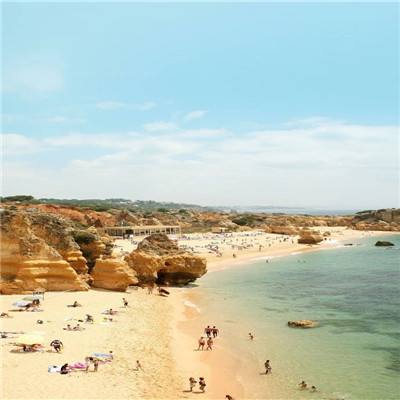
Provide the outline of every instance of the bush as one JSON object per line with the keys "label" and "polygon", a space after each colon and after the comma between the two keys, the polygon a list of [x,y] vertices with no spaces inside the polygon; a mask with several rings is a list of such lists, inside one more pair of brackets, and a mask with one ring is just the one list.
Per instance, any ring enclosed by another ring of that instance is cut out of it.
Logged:
{"label": "bush", "polygon": [[79,244],[89,244],[93,242],[97,239],[95,235],[89,232],[81,230],[77,231],[74,231],[72,234],[75,241]]}

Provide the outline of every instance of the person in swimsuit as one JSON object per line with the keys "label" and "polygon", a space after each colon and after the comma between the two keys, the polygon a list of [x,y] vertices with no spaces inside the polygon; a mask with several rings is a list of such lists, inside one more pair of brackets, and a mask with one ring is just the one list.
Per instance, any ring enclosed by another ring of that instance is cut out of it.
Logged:
{"label": "person in swimsuit", "polygon": [[139,370],[143,370],[142,366],[139,360],[137,360],[136,363],[136,370],[139,371]]}
{"label": "person in swimsuit", "polygon": [[211,336],[212,328],[211,330],[210,326],[207,326],[204,331],[206,333],[207,337],[210,337]]}
{"label": "person in swimsuit", "polygon": [[94,372],[97,372],[98,371],[99,361],[97,358],[94,358],[93,362],[94,368]]}
{"label": "person in swimsuit", "polygon": [[207,346],[206,350],[212,350],[213,342],[213,340],[210,336],[207,341]]}
{"label": "person in swimsuit", "polygon": [[228,394],[224,397],[228,400],[234,400],[234,398]]}
{"label": "person in swimsuit", "polygon": [[250,340],[254,340],[254,335],[251,333],[249,333],[249,336]]}
{"label": "person in swimsuit", "polygon": [[123,300],[124,307],[128,307],[128,300],[127,302],[126,298],[121,299]]}
{"label": "person in swimsuit", "polygon": [[200,337],[200,338],[198,342],[199,345],[198,350],[204,350],[204,345],[205,347],[206,342],[204,338],[205,337]]}
{"label": "person in swimsuit", "polygon": [[311,387],[310,391],[313,392],[317,392],[317,390],[316,386],[311,386]]}
{"label": "person in swimsuit", "polygon": [[63,343],[60,340],[57,339],[53,340],[50,344],[51,348],[52,346],[54,350],[58,353],[60,352],[63,347]]}
{"label": "person in swimsuit", "polygon": [[69,366],[68,363],[67,363],[63,365],[60,370],[60,374],[68,374],[69,370]]}
{"label": "person in swimsuit", "polygon": [[189,378],[190,392],[194,391],[193,390],[193,389],[195,386],[197,382],[193,377],[191,377]]}
{"label": "person in swimsuit", "polygon": [[205,392],[206,383],[204,378],[202,377],[200,377],[199,380],[199,385],[201,392],[205,393],[203,392]]}
{"label": "person in swimsuit", "polygon": [[270,360],[266,360],[265,365],[264,363],[265,369],[265,373],[266,375],[272,373],[272,368],[270,364]]}
{"label": "person in swimsuit", "polygon": [[219,333],[219,329],[214,326],[213,325],[212,332],[214,338],[215,338],[217,337]]}
{"label": "person in swimsuit", "polygon": [[305,381],[301,381],[303,382],[299,383],[299,385],[298,385],[301,390],[303,390],[307,389],[307,383]]}

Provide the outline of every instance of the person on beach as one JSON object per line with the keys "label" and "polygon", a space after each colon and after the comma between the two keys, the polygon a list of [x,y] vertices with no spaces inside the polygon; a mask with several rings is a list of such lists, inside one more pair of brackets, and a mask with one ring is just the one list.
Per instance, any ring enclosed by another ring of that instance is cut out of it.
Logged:
{"label": "person on beach", "polygon": [[206,350],[212,350],[213,342],[213,340],[210,336],[207,341],[207,346]]}
{"label": "person on beach", "polygon": [[148,293],[150,296],[153,292],[154,287],[153,284],[150,284],[147,289],[148,289]]}
{"label": "person on beach", "polygon": [[219,333],[219,329],[214,326],[213,326],[212,330],[212,334],[215,339],[217,337]]}
{"label": "person on beach", "polygon": [[200,337],[200,338],[198,342],[199,345],[198,350],[204,350],[204,345],[205,347],[206,342],[204,338],[205,337]]}
{"label": "person on beach", "polygon": [[94,358],[92,357],[85,357],[85,361],[86,367],[85,372],[88,372],[89,370],[90,365],[94,360]]}
{"label": "person on beach", "polygon": [[86,314],[86,318],[85,322],[88,323],[94,323],[94,320],[92,316],[88,314]]}
{"label": "person on beach", "polygon": [[228,400],[234,400],[234,398],[228,394],[224,397]]}
{"label": "person on beach", "polygon": [[67,363],[63,365],[60,370],[60,374],[68,374],[69,370],[69,366],[68,363]]}
{"label": "person on beach", "polygon": [[75,302],[72,304],[72,307],[81,307],[81,303],[80,305],[77,301],[73,301]]}
{"label": "person on beach", "polygon": [[193,377],[190,377],[189,380],[190,392],[192,392],[197,382]]}
{"label": "person on beach", "polygon": [[136,369],[137,371],[142,370],[143,370],[142,366],[139,360],[136,360]]}
{"label": "person on beach", "polygon": [[57,353],[61,352],[62,348],[63,348],[63,344],[60,340],[56,339],[54,340],[50,343],[51,348],[52,346],[53,348]]}
{"label": "person on beach", "polygon": [[128,307],[128,300],[127,302],[126,298],[121,299],[123,300],[124,307]]}
{"label": "person on beach", "polygon": [[254,335],[251,333],[249,333],[249,338],[250,340],[254,340]]}
{"label": "person on beach", "polygon": [[210,326],[207,326],[204,331],[207,336],[207,337],[211,337],[212,329],[211,330]]}
{"label": "person on beach", "polygon": [[98,370],[99,364],[99,360],[96,358],[94,358],[93,362],[94,368],[94,372],[97,372]]}
{"label": "person on beach", "polygon": [[298,384],[300,385],[298,385],[301,390],[303,390],[307,389],[307,384],[304,380],[300,383]]}
{"label": "person on beach", "polygon": [[265,369],[265,374],[267,375],[271,373],[272,373],[272,368],[270,364],[270,360],[266,360],[265,365],[264,363]]}
{"label": "person on beach", "polygon": [[199,386],[202,393],[206,392],[205,391],[206,383],[204,378],[202,377],[200,377],[199,380]]}
{"label": "person on beach", "polygon": [[311,386],[310,392],[317,392],[317,390],[316,386]]}

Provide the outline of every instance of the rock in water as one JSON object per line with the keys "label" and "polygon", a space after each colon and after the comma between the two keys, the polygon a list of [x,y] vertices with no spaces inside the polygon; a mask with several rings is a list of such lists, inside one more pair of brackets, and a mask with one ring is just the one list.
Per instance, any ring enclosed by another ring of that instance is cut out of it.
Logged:
{"label": "rock in water", "polygon": [[388,241],[377,241],[375,244],[375,246],[380,247],[394,246],[394,244],[392,242]]}
{"label": "rock in water", "polygon": [[288,321],[288,325],[289,327],[298,328],[313,328],[317,326],[318,325],[315,321],[311,320],[298,320],[294,321]]}
{"label": "rock in water", "polygon": [[152,283],[178,285],[184,285],[197,279],[206,273],[206,261],[204,258],[191,254],[180,249],[175,242],[171,241],[166,234],[153,234],[143,240],[133,252],[124,258],[128,264],[136,273],[140,283]]}

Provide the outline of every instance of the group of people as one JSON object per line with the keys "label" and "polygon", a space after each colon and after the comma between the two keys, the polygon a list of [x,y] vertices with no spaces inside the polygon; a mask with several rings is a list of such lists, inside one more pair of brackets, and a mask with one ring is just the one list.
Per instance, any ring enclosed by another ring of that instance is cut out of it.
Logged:
{"label": "group of people", "polygon": [[190,392],[193,392],[193,390],[195,387],[197,383],[199,384],[199,388],[202,393],[206,392],[205,391],[206,385],[205,379],[204,377],[200,377],[198,382],[192,376],[191,378],[190,376],[189,381]]}
{"label": "group of people", "polygon": [[317,390],[316,386],[312,385],[314,386],[309,387],[307,383],[304,380],[298,384],[299,389],[301,390],[305,390],[309,389],[312,392],[316,392]]}

